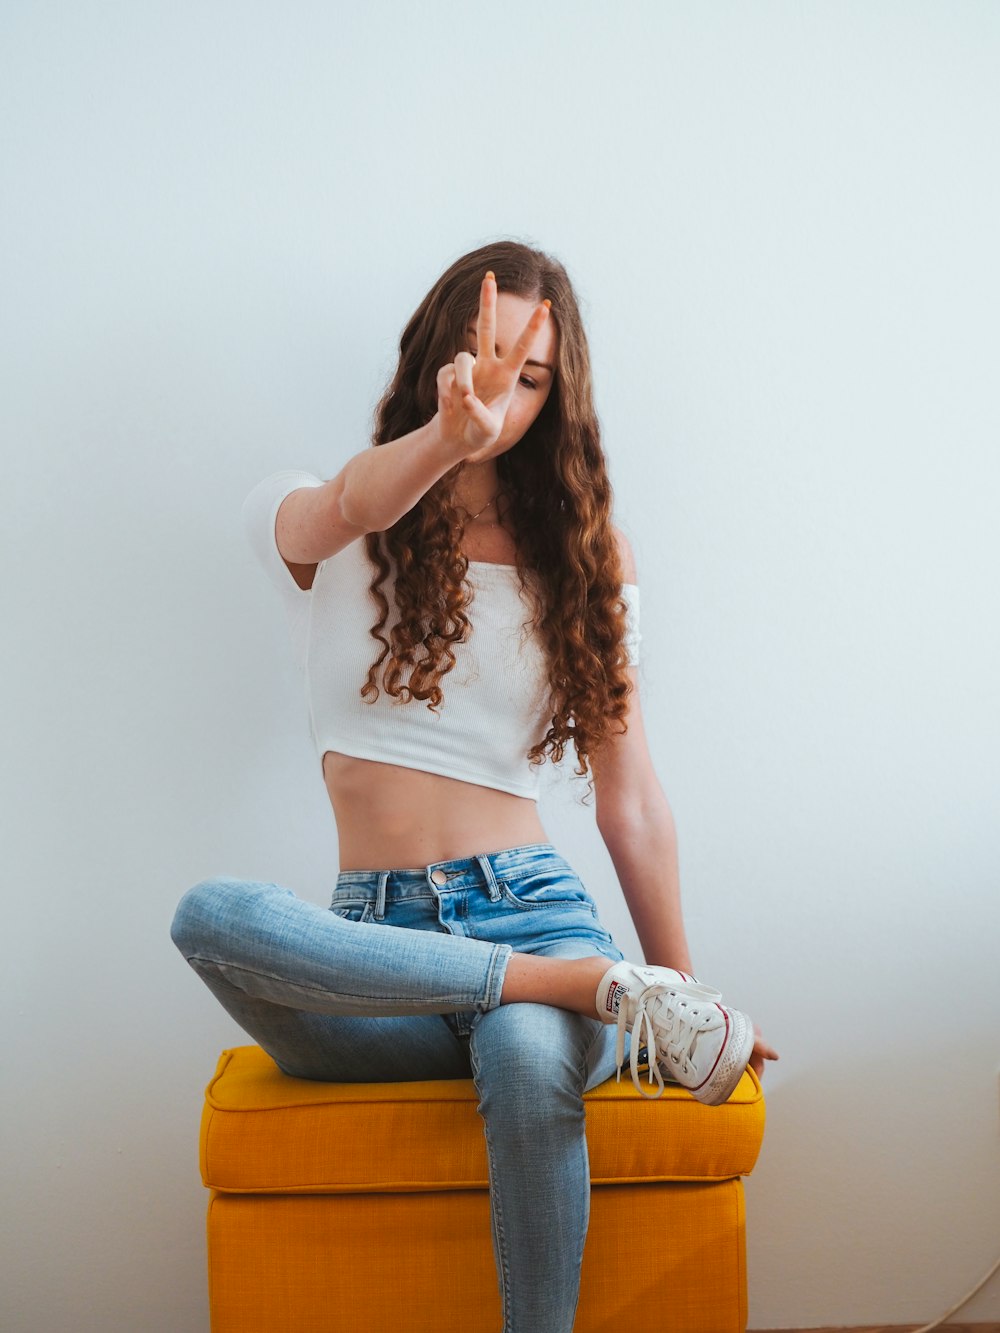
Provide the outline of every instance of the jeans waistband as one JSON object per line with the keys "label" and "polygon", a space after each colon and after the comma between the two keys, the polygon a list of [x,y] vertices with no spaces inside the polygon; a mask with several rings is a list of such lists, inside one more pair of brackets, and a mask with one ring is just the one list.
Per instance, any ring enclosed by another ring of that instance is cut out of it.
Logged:
{"label": "jeans waistband", "polygon": [[497,851],[429,863],[421,867],[340,871],[335,886],[340,889],[350,886],[380,888],[388,894],[394,890],[404,897],[418,888],[429,892],[431,885],[440,892],[481,886],[494,890],[494,881],[531,867],[542,869],[550,862],[554,868],[567,868],[567,863],[551,842],[517,846]]}

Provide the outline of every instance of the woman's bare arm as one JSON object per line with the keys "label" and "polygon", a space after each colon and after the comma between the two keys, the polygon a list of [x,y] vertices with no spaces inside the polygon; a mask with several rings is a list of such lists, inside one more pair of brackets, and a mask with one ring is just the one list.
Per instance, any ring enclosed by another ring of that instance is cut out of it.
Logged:
{"label": "woman's bare arm", "polygon": [[467,451],[441,436],[438,413],[429,423],[392,442],[366,449],[349,459],[339,473],[320,487],[304,487],[290,493],[279,508],[275,531],[278,548],[285,561],[310,566],[330,557],[367,532],[385,530],[412,508],[433,484],[463,458]]}

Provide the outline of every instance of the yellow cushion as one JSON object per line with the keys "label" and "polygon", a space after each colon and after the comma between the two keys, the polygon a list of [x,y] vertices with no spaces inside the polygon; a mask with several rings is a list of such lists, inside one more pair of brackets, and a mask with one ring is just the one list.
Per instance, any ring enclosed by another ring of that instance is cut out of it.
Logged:
{"label": "yellow cushion", "polygon": [[[472,1079],[379,1083],[328,1083],[288,1078],[258,1046],[243,1046],[224,1051],[206,1094],[201,1131],[201,1170],[205,1186],[229,1193],[275,1194],[412,1192],[488,1189],[487,1159],[477,1091]],[[657,1101],[641,1097],[625,1071],[619,1084],[614,1077],[584,1095],[592,1184],[650,1181],[713,1181],[750,1173],[757,1159],[764,1130],[764,1102],[758,1078],[748,1069],[726,1105],[708,1108],[672,1084]]]}
{"label": "yellow cushion", "polygon": [[[501,1306],[490,1234],[489,1202],[486,1193],[470,1192],[261,1196],[212,1193],[208,1223],[213,1333],[423,1333],[499,1333]],[[581,1271],[580,1300],[573,1333],[743,1333],[747,1312],[742,1180],[719,1182],[605,1186],[594,1190]]]}

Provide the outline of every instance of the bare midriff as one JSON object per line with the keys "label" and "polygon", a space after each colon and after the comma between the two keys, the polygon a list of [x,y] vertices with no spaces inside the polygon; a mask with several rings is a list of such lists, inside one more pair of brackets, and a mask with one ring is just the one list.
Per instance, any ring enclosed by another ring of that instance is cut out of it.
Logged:
{"label": "bare midriff", "polygon": [[338,832],[340,870],[375,870],[419,868],[436,861],[464,858],[517,846],[550,841],[541,823],[535,800],[465,781],[379,761],[363,759],[328,750],[323,759],[323,774]]}
{"label": "bare midriff", "polygon": [[[433,862],[463,858],[517,846],[550,841],[542,825],[535,800],[485,786],[408,767],[327,751],[323,757],[323,775],[338,831],[340,870],[375,870],[421,868]],[[516,559],[513,537],[503,526],[473,524],[467,533],[464,551],[470,561],[512,565]],[[310,588],[317,566],[291,566],[299,586]]]}

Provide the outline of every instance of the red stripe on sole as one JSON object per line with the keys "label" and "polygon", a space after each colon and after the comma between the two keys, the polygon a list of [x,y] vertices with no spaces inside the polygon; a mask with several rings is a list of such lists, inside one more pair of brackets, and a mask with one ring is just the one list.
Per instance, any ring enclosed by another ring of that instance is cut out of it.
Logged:
{"label": "red stripe on sole", "polygon": [[728,1013],[724,1007],[720,1005],[716,1005],[724,1015],[726,1023],[726,1037],[721,1047],[711,1070],[704,1080],[699,1084],[690,1089],[692,1091],[700,1090],[710,1081],[723,1055],[726,1050],[731,1032],[731,1022]]}

